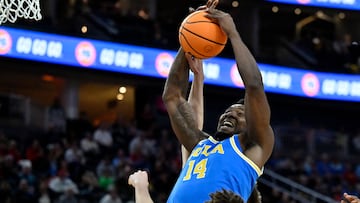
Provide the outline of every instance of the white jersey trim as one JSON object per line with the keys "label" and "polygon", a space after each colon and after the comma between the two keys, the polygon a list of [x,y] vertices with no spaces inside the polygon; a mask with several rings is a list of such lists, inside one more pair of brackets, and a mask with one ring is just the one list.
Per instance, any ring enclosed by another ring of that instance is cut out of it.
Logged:
{"label": "white jersey trim", "polygon": [[261,176],[263,172],[263,170],[262,170],[251,160],[245,155],[244,155],[236,144],[235,137],[237,136],[232,136],[230,139],[230,141],[231,145],[236,153],[243,159],[257,172],[258,176]]}

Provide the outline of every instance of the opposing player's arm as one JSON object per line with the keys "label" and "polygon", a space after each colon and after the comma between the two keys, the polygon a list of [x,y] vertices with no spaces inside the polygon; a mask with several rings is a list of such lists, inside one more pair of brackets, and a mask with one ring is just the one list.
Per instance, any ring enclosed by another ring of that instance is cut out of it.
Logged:
{"label": "opposing player's arm", "polygon": [[202,136],[203,132],[199,130],[196,118],[193,110],[191,106],[186,99],[186,95],[189,82],[189,66],[184,53],[180,47],[180,49],[172,65],[167,79],[165,85],[162,97],[168,113],[173,130],[181,144],[187,149],[185,150],[191,151],[200,140]]}
{"label": "opposing player's arm", "polygon": [[209,10],[211,16],[218,20],[219,23],[227,35],[232,45],[238,69],[245,86],[245,114],[247,125],[247,132],[256,145],[250,149],[247,149],[245,153],[251,160],[261,168],[269,158],[272,152],[274,144],[274,134],[270,124],[270,109],[264,90],[261,73],[254,58],[242,40],[230,15],[221,11],[213,9]]}
{"label": "opposing player's arm", "polygon": [[[192,109],[193,109],[199,130],[202,130],[203,126],[204,118],[203,90],[204,84],[203,85],[204,78],[203,65],[203,61],[199,59],[197,59],[193,57],[188,54],[186,54],[186,58],[191,69],[194,75],[188,99],[188,101]],[[190,152],[186,150],[184,146],[181,147],[182,159],[182,165],[184,166],[190,154]]]}
{"label": "opposing player's arm", "polygon": [[198,129],[202,130],[204,121],[204,101],[203,94],[204,82],[203,61],[200,59],[194,58],[190,55],[186,53],[186,57],[189,65],[194,75],[188,99],[188,101],[193,110],[195,114],[195,118],[197,122]]}

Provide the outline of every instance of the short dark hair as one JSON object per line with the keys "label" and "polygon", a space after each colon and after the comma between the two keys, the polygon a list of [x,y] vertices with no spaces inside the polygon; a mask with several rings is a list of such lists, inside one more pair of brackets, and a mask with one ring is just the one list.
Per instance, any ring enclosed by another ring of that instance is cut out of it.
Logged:
{"label": "short dark hair", "polygon": [[243,199],[237,194],[232,191],[223,189],[221,191],[217,191],[210,194],[211,199],[210,200],[205,202],[206,203],[244,203]]}

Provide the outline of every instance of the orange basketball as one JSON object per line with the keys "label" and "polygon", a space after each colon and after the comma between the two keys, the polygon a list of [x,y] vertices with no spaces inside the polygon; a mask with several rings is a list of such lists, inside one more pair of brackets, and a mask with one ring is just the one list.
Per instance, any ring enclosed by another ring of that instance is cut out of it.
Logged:
{"label": "orange basketball", "polygon": [[205,16],[207,12],[202,10],[200,11],[196,11],[192,13],[184,19],[180,27],[179,32],[179,41],[184,51],[191,54],[195,57],[201,59],[205,59],[213,57],[218,55],[224,48],[226,44],[227,40],[227,36],[218,24]]}

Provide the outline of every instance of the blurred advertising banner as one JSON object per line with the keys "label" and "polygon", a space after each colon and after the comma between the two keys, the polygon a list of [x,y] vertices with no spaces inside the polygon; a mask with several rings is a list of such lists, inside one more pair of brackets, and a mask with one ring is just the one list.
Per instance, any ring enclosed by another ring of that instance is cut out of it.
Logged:
{"label": "blurred advertising banner", "polygon": [[[107,71],[143,76],[159,78],[163,79],[167,77],[170,67],[174,60],[176,53],[174,50],[166,50],[95,40],[38,32],[4,27],[0,27],[0,57],[7,57],[48,63],[65,65],[64,68],[74,67]],[[265,89],[267,92],[320,99],[348,101],[360,102],[360,75],[327,73],[301,69],[259,63]],[[205,84],[224,86],[234,88],[244,88],[243,82],[237,70],[237,66],[234,59],[223,58],[215,57],[204,61]]]}
{"label": "blurred advertising banner", "polygon": [[290,4],[308,6],[319,7],[330,8],[339,9],[356,10],[360,10],[360,0],[265,0],[271,2]]}

